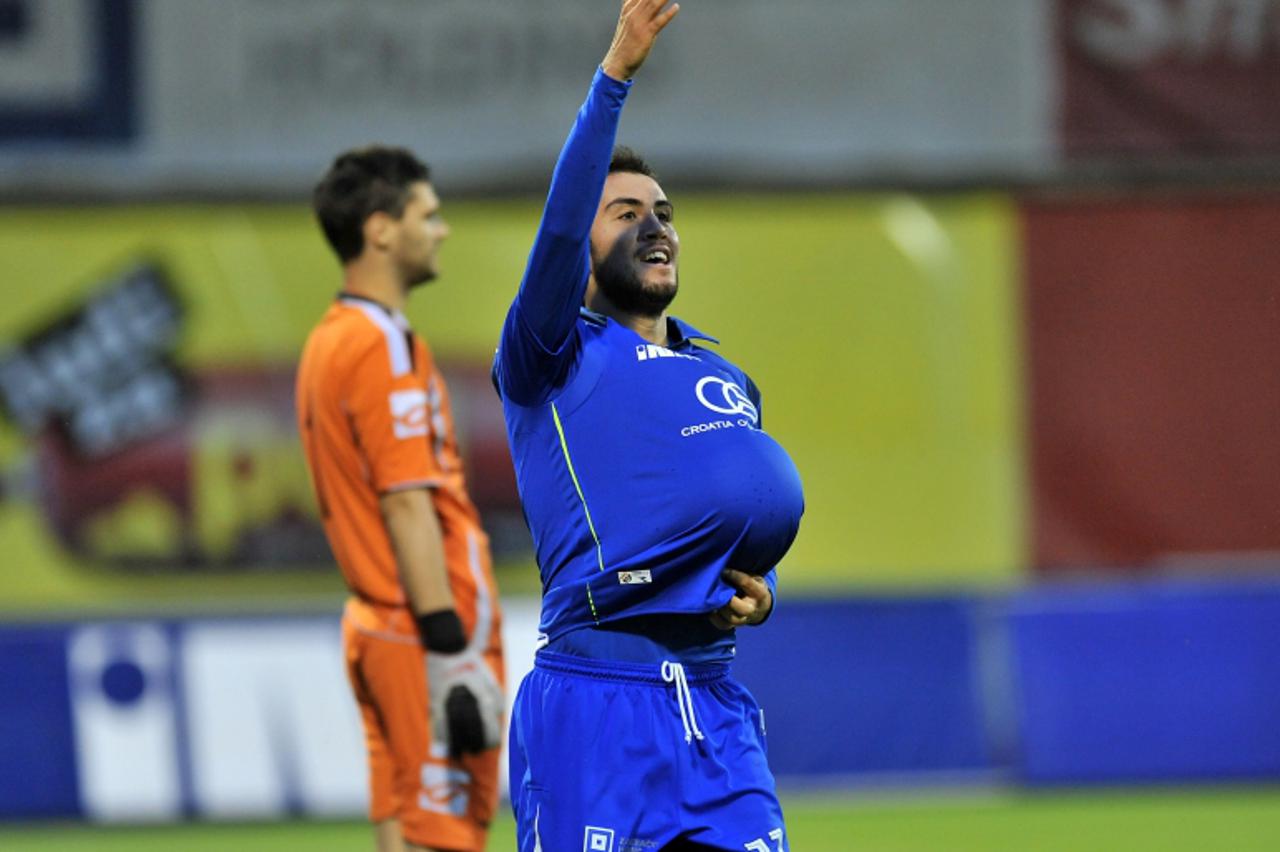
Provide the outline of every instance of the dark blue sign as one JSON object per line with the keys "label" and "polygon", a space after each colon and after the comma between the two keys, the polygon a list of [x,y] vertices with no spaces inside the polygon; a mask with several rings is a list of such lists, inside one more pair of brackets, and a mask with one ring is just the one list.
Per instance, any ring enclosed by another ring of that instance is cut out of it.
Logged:
{"label": "dark blue sign", "polygon": [[[119,143],[132,139],[136,132],[136,9],[134,0],[85,0],[77,6],[52,8],[35,0],[0,0],[0,55],[13,70],[0,88],[0,146],[69,142]],[[51,18],[39,26],[41,14]],[[49,34],[54,30],[61,34],[56,39]],[[66,13],[65,18],[55,18],[55,13]],[[80,15],[82,21],[66,20]]]}

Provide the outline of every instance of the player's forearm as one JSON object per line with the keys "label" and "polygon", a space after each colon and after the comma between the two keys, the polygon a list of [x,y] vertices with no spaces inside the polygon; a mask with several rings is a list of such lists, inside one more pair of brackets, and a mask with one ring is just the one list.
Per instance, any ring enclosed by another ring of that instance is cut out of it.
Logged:
{"label": "player's forearm", "polygon": [[562,150],[554,172],[544,212],[520,289],[519,304],[525,322],[546,348],[556,349],[576,320],[586,286],[589,235],[610,163],[619,120],[629,84],[613,80],[598,69],[587,97]]}
{"label": "player's forearm", "polygon": [[606,176],[616,137],[617,128],[630,84],[613,79],[598,68],[594,76],[587,96],[578,113],[555,166],[540,231],[583,241],[587,239]]}
{"label": "player's forearm", "polygon": [[412,489],[383,495],[379,500],[385,526],[395,553],[400,577],[411,609],[415,616],[454,608],[454,601],[448,578],[442,531],[428,491],[424,489]]}

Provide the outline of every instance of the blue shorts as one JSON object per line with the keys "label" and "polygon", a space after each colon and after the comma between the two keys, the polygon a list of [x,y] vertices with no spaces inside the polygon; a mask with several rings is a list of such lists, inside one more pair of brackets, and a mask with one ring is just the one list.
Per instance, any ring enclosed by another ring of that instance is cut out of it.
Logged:
{"label": "blue shorts", "polygon": [[520,852],[655,852],[679,838],[717,849],[774,852],[786,849],[783,816],[767,761],[763,716],[753,697],[730,676],[726,664],[620,663],[554,653],[539,651],[533,671],[522,681],[515,703],[509,748],[511,789]]}

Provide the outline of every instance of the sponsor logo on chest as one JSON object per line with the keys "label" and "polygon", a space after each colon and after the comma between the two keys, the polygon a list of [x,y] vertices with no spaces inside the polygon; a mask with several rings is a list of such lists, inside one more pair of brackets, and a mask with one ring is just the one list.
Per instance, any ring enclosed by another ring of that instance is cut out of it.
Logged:
{"label": "sponsor logo on chest", "polygon": [[679,434],[686,438],[725,430],[741,428],[757,428],[759,423],[759,411],[746,392],[736,383],[717,376],[707,376],[700,379],[694,387],[694,394],[701,405],[708,410],[727,417],[689,425],[682,428]]}
{"label": "sponsor logo on chest", "polygon": [[646,361],[671,358],[699,361],[697,357],[687,354],[674,351],[665,347],[652,344],[642,344],[635,347],[637,361]]}

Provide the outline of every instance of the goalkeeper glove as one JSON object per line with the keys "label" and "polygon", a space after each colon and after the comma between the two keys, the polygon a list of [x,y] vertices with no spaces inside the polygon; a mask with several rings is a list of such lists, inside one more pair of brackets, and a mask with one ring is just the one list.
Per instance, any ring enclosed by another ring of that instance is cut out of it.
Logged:
{"label": "goalkeeper glove", "polygon": [[461,622],[454,610],[443,610],[417,618],[422,641],[426,649],[426,672],[433,740],[447,745],[450,755],[456,757],[465,753],[476,753],[496,747],[500,743],[501,715],[505,706],[502,690],[479,651],[467,646]]}

